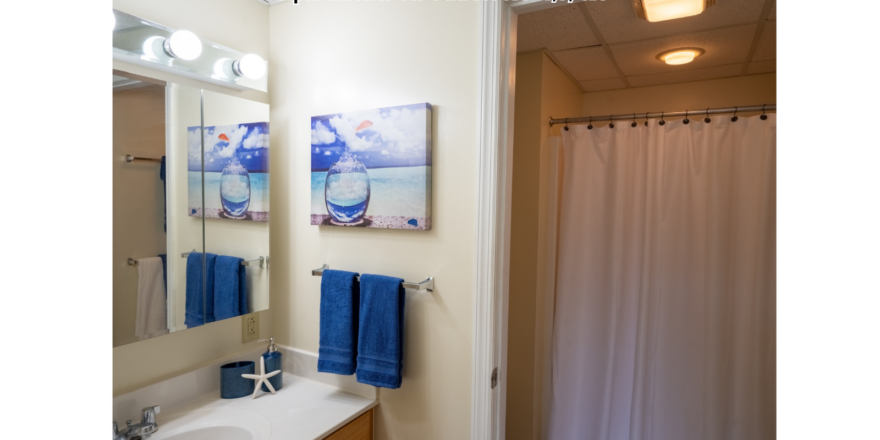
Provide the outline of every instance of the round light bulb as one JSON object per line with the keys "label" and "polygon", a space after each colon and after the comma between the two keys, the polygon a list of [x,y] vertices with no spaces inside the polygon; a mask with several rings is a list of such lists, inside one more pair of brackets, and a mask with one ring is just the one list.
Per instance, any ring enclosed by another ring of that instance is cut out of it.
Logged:
{"label": "round light bulb", "polygon": [[661,53],[656,57],[669,65],[680,65],[690,63],[697,57],[703,54],[705,50],[698,48],[680,48]]}
{"label": "round light bulb", "polygon": [[667,55],[664,59],[665,62],[670,65],[677,65],[689,63],[693,61],[696,55],[692,52],[687,51],[685,52],[678,52]]}
{"label": "round light bulb", "polygon": [[184,30],[180,30],[173,33],[169,38],[165,40],[164,48],[168,55],[185,60],[193,60],[199,57],[202,51],[202,44],[200,39],[192,32]]}
{"label": "round light bulb", "polygon": [[267,68],[266,63],[261,57],[255,54],[247,54],[242,57],[242,59],[233,63],[233,71],[239,76],[243,76],[250,79],[255,80],[262,78],[266,73]]}

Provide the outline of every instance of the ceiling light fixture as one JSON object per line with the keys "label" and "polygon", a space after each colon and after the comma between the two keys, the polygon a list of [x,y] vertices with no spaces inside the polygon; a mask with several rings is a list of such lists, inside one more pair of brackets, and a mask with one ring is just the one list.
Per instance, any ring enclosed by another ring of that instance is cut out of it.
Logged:
{"label": "ceiling light fixture", "polygon": [[698,48],[679,48],[663,52],[657,55],[657,59],[661,60],[670,65],[678,65],[690,63],[697,57],[705,53],[705,50]]}
{"label": "ceiling light fixture", "polygon": [[202,44],[200,39],[192,32],[185,30],[180,30],[173,33],[169,38],[165,40],[163,46],[164,50],[169,56],[186,60],[193,60],[199,57],[202,51]]}
{"label": "ceiling light fixture", "polygon": [[232,68],[233,72],[240,77],[243,76],[250,79],[255,80],[262,78],[266,73],[267,68],[266,63],[261,57],[255,54],[247,54],[240,60],[233,61]]}
{"label": "ceiling light fixture", "polygon": [[714,4],[716,0],[633,0],[633,6],[636,13],[640,18],[644,18],[650,22],[656,22],[692,16],[702,13],[705,9]]}

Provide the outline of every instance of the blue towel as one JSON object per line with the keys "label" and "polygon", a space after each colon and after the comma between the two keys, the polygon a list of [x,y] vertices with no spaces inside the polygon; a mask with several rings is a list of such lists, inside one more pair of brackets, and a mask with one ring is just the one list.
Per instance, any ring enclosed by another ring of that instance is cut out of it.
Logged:
{"label": "blue towel", "polygon": [[363,383],[380,387],[395,389],[400,387],[402,379],[403,339],[405,291],[402,285],[403,279],[377,275],[363,274],[360,281],[361,288],[358,341],[357,372],[357,381]]}
{"label": "blue towel", "polygon": [[355,374],[357,353],[358,327],[359,289],[357,278],[358,273],[325,269],[323,273],[321,283],[319,352],[318,371],[343,375]]}
{"label": "blue towel", "polygon": [[165,295],[167,299],[167,255],[165,254],[159,254],[159,258],[160,257],[162,261],[163,275],[163,281],[165,289]]}
{"label": "blue towel", "polygon": [[166,156],[162,156],[161,160],[160,171],[160,178],[163,182],[163,204],[165,207],[164,211],[163,224],[163,231],[167,232],[167,183]]}
{"label": "blue towel", "polygon": [[241,264],[244,260],[240,258],[228,256],[217,256],[213,274],[214,278],[214,316],[216,320],[226,319],[247,313],[247,301],[246,268]]}
{"label": "blue towel", "polygon": [[[214,276],[206,276],[207,286],[203,291],[202,253],[192,252],[187,259],[186,274],[186,302],[185,325],[189,328],[195,327],[215,321],[213,310]],[[213,274],[216,260],[216,254],[207,253],[207,274]]]}

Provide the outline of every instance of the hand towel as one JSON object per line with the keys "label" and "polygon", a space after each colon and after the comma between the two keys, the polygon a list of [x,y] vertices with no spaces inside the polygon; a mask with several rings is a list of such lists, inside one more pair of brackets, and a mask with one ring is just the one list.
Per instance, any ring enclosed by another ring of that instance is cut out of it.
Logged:
{"label": "hand towel", "polygon": [[360,280],[361,293],[360,302],[357,367],[357,381],[363,383],[380,387],[395,389],[400,387],[402,379],[403,337],[405,290],[402,285],[403,279],[378,275],[364,274]]}
{"label": "hand towel", "polygon": [[162,261],[163,277],[163,284],[165,291],[165,296],[167,299],[167,254],[159,254],[159,259],[160,257]]}
{"label": "hand towel", "polygon": [[163,279],[164,274],[161,258],[157,257],[139,259],[137,264],[138,276],[137,307],[135,325],[135,334],[141,340],[163,335],[168,333],[166,314],[166,300]]}
{"label": "hand towel", "polygon": [[247,308],[246,268],[241,263],[245,260],[241,258],[228,256],[217,256],[214,271],[214,316],[216,320],[226,319],[248,313]]}
{"label": "hand towel", "polygon": [[358,329],[359,290],[357,278],[357,273],[326,269],[322,273],[321,285],[319,350],[318,371],[343,375],[350,375],[355,373],[357,352]]}
{"label": "hand towel", "polygon": [[206,253],[207,273],[211,275],[206,277],[207,287],[203,290],[202,253],[192,252],[187,259],[186,274],[186,307],[185,324],[189,329],[214,321],[214,304],[213,300],[214,294],[214,279],[213,275],[217,254]]}

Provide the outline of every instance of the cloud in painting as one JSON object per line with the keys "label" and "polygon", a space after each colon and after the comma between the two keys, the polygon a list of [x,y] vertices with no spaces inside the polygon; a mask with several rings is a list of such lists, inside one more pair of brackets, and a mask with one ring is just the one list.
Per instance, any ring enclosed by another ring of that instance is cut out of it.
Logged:
{"label": "cloud in painting", "polygon": [[317,121],[315,128],[311,130],[311,144],[314,145],[330,144],[336,141],[336,135],[331,131],[323,124],[319,121]]}

